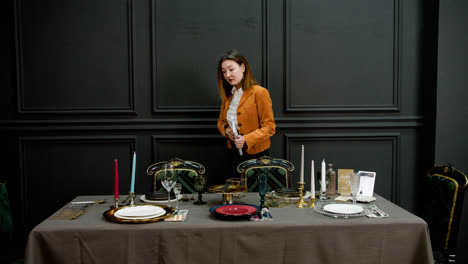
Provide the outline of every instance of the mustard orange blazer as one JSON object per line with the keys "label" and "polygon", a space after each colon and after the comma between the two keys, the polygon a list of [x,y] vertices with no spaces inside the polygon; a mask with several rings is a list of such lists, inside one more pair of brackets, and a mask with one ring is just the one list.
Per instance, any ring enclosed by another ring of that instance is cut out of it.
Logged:
{"label": "mustard orange blazer", "polygon": [[[239,134],[244,136],[246,145],[244,148],[248,154],[253,155],[269,148],[271,144],[270,137],[274,135],[276,127],[272,107],[272,102],[268,91],[264,88],[258,85],[254,85],[251,89],[244,91],[239,103],[237,111],[238,130]],[[217,123],[218,129],[223,136],[227,137],[225,133],[225,129],[228,125],[227,118],[226,118],[228,109],[233,96],[231,95],[225,98],[222,102],[220,113]],[[228,138],[227,146],[231,149],[231,142]]]}

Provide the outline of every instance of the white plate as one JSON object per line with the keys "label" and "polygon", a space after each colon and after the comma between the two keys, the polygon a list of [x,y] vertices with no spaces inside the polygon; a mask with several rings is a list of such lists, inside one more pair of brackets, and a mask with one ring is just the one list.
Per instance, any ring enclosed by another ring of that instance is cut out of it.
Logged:
{"label": "white plate", "polygon": [[362,207],[357,205],[343,204],[328,204],[323,207],[323,208],[325,211],[338,214],[358,214],[364,211]]}
{"label": "white plate", "polygon": [[[140,196],[140,200],[146,203],[155,204],[165,204],[169,202],[166,200],[152,200],[146,199],[145,195],[141,195],[143,196]],[[176,202],[176,200],[180,200],[183,197],[180,193],[177,197],[177,199],[173,199],[169,201],[171,202]]]}
{"label": "white plate", "polygon": [[141,205],[143,206],[132,206],[121,209],[115,212],[115,216],[120,218],[124,217],[129,218],[134,218],[151,217],[156,217],[164,214],[165,212],[166,211],[162,208],[157,206],[145,205]]}
{"label": "white plate", "polygon": [[121,219],[134,220],[141,220],[155,218],[161,216],[165,214],[165,212],[161,214],[151,215],[153,216],[136,217],[129,217],[121,216],[116,213],[115,212],[114,216]]}

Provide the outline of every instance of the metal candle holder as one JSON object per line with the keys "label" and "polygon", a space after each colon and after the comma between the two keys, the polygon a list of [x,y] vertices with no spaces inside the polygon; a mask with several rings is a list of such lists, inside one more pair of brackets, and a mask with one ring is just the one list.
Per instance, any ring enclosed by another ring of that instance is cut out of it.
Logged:
{"label": "metal candle holder", "polygon": [[320,192],[320,200],[323,201],[329,199],[326,194],[326,190],[325,192],[321,191]]}
{"label": "metal candle holder", "polygon": [[299,186],[298,191],[299,189],[299,201],[296,202],[297,208],[303,208],[308,205],[308,203],[304,201],[303,194],[303,193],[305,182],[298,182]]}
{"label": "metal candle holder", "polygon": [[114,208],[118,208],[119,202],[119,198],[115,198],[115,201]]}
{"label": "metal candle holder", "polygon": [[134,192],[130,192],[129,194],[130,198],[130,206],[134,206],[135,205],[134,201],[135,197],[136,197]]}
{"label": "metal candle holder", "polygon": [[310,205],[307,207],[312,208],[314,208],[315,204],[315,198],[316,200],[315,196],[315,192],[312,192],[310,199],[311,201]]}

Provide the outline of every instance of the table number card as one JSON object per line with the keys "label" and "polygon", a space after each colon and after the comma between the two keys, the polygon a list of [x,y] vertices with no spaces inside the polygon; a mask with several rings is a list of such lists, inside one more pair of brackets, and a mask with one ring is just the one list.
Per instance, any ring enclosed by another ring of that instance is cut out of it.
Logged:
{"label": "table number card", "polygon": [[360,181],[358,195],[367,196],[372,197],[373,195],[375,180],[376,176],[376,172],[363,171],[359,171],[360,177]]}
{"label": "table number card", "polygon": [[352,169],[338,169],[338,193],[341,195],[351,195],[350,180],[349,173],[351,173],[355,171]]}

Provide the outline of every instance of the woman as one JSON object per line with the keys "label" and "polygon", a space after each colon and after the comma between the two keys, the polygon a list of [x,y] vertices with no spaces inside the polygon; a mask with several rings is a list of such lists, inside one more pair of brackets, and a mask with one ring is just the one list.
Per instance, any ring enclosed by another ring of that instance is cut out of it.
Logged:
{"label": "woman", "polygon": [[219,61],[218,66],[218,88],[222,102],[220,113],[217,124],[219,130],[222,135],[229,138],[227,144],[232,151],[233,158],[232,177],[238,177],[237,170],[238,164],[246,160],[257,158],[264,155],[269,155],[270,137],[274,135],[276,126],[274,119],[272,107],[272,102],[268,92],[264,87],[259,86],[253,75],[249,65],[244,57],[239,51],[231,50],[226,53]]}

